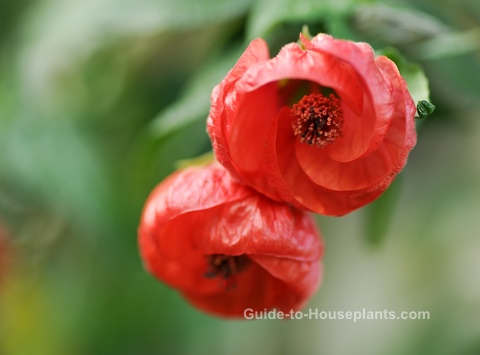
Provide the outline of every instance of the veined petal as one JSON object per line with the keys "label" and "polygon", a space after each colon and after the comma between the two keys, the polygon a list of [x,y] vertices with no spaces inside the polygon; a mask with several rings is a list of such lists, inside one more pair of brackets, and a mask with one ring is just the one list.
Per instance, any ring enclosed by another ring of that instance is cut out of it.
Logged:
{"label": "veined petal", "polygon": [[232,164],[230,158],[228,134],[231,122],[231,112],[236,101],[235,98],[236,93],[231,91],[232,87],[244,74],[251,66],[269,59],[269,52],[268,47],[265,41],[261,39],[255,39],[250,44],[234,66],[220,84],[214,88],[211,97],[211,107],[207,123],[207,130],[211,139],[217,159],[233,174],[235,174],[235,168]]}
{"label": "veined petal", "polygon": [[[225,316],[242,316],[246,308],[261,310],[274,308],[287,310],[294,309],[305,303],[317,288],[320,280],[320,259],[323,247],[311,215],[287,205],[277,203],[241,184],[234,182],[226,170],[215,164],[200,168],[191,168],[173,175],[155,189],[146,204],[139,229],[139,241],[142,258],[147,269],[160,280],[177,289],[193,304],[210,313]],[[226,198],[222,201],[223,193]]]}
{"label": "veined petal", "polygon": [[261,195],[255,195],[237,202],[224,205],[215,212],[217,218],[204,221],[204,228],[200,228],[195,238],[197,247],[207,254],[217,254],[221,252],[231,255],[245,254],[268,255],[300,261],[316,261],[321,257],[322,249],[319,236],[315,227],[315,223],[309,214],[298,210],[288,205],[274,202]]}
{"label": "veined petal", "polygon": [[236,112],[236,119],[232,122],[229,137],[231,146],[230,153],[234,161],[237,168],[242,170],[245,175],[255,178],[259,170],[262,170],[262,158],[270,128],[274,123],[279,108],[277,83],[273,82],[259,88],[253,92],[243,93],[239,99],[239,106]]}

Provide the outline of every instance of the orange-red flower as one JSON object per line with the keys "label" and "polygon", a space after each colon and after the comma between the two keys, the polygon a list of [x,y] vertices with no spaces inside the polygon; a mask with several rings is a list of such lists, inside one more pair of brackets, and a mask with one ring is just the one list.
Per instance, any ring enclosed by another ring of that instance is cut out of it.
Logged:
{"label": "orange-red flower", "polygon": [[273,308],[287,312],[301,308],[317,288],[321,277],[320,259],[323,249],[314,221],[310,215],[287,205],[277,203],[251,189],[232,180],[228,172],[217,163],[203,168],[191,168],[173,174],[155,188],[146,203],[139,228],[139,242],[141,254],[146,268],[159,279],[179,291],[191,303],[204,311],[221,316],[242,317],[247,308],[260,311]]}
{"label": "orange-red flower", "polygon": [[270,59],[266,43],[260,39],[254,40],[222,82],[212,92],[212,105],[208,121],[208,129],[217,159],[236,177],[270,198],[326,215],[342,215],[371,202],[385,190],[406,163],[407,157],[416,142],[416,134],[414,125],[415,105],[395,64],[384,56],[375,57],[372,49],[368,44],[336,39],[321,33],[310,41],[301,35],[301,45],[294,43],[284,46],[277,56]]}

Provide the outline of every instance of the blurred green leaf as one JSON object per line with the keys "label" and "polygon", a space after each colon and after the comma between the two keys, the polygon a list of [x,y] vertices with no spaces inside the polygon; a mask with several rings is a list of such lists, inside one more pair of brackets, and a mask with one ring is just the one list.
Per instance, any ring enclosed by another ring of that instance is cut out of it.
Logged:
{"label": "blurred green leaf", "polygon": [[40,2],[37,9],[33,12],[34,16],[30,19],[26,33],[34,43],[70,49],[77,53],[83,49],[90,49],[107,40],[150,34],[156,34],[168,31],[176,31],[181,32],[226,21],[246,13],[253,0],[232,0],[228,1],[208,0],[197,1],[181,0],[172,1],[168,0],[89,0],[68,2],[57,0]]}
{"label": "blurred green leaf", "polygon": [[429,89],[428,80],[425,74],[420,65],[412,64],[408,64],[399,68],[402,75],[406,81],[408,86],[409,91],[415,103],[424,100],[430,100],[430,94]]}
{"label": "blurred green leaf", "polygon": [[422,60],[434,60],[442,58],[446,58],[477,52],[480,48],[480,27],[477,27],[470,30],[461,32],[445,33],[439,34],[435,37],[416,45],[411,48],[411,51],[416,53],[416,57]]}
{"label": "blurred green leaf", "polygon": [[438,19],[427,13],[409,8],[395,8],[381,3],[367,6],[361,6],[357,8],[352,19],[352,25],[370,44],[380,47],[387,45],[396,46],[416,60],[431,60],[460,55],[477,51],[480,47],[480,29],[477,22],[476,27],[463,31],[457,31],[443,23]]}
{"label": "blurred green leaf", "polygon": [[135,205],[141,206],[150,190],[175,169],[178,160],[189,159],[211,150],[211,144],[206,131],[206,122],[210,106],[210,96],[213,89],[224,77],[237,61],[244,49],[244,45],[234,42],[234,47],[225,50],[218,48],[207,63],[197,69],[178,99],[158,114],[156,118],[147,125],[136,136],[127,159],[128,185],[135,197]]}
{"label": "blurred green leaf", "polygon": [[[211,54],[212,48],[222,45],[233,28],[239,25],[236,21],[247,13],[251,0],[244,1],[236,0],[227,2],[212,0],[193,2],[186,0],[171,1],[167,0],[91,0],[68,2],[58,1],[40,1],[33,7],[28,21],[23,22],[17,40],[15,66],[24,86],[23,91],[29,101],[34,103],[43,113],[63,115],[68,112],[69,117],[96,120],[110,118],[114,125],[124,121],[122,116],[128,116],[129,123],[137,117],[145,122],[142,112],[149,118],[167,102],[172,100],[187,77]],[[153,106],[154,112],[147,110]]]}
{"label": "blurred green leaf", "polygon": [[365,233],[366,239],[371,245],[376,246],[381,245],[387,235],[388,229],[394,216],[395,209],[399,199],[402,188],[402,179],[400,174],[384,193],[380,197],[365,208],[366,215],[365,218]]}
{"label": "blurred green leaf", "polygon": [[206,120],[208,115],[210,104],[210,96],[213,89],[224,77],[233,66],[245,48],[238,48],[229,53],[225,54],[213,61],[203,68],[199,68],[196,73],[192,78],[186,89],[181,97],[158,115],[152,122],[149,128],[154,136],[160,139],[164,136],[181,129],[197,120]]}
{"label": "blurred green leaf", "polygon": [[189,159],[212,149],[206,131],[206,122],[210,106],[210,96],[213,89],[224,77],[233,66],[244,50],[243,45],[224,53],[220,52],[207,65],[198,69],[186,87],[182,96],[163,111],[137,135],[128,159],[131,185],[134,190],[140,204],[152,187],[176,168],[175,163],[182,159]]}
{"label": "blurred green leaf", "polygon": [[107,217],[111,206],[111,193],[104,168],[100,158],[95,150],[91,140],[77,128],[69,124],[62,124],[40,120],[36,122],[18,117],[0,134],[3,144],[3,150],[0,154],[0,169],[7,173],[10,181],[15,180],[17,185],[23,186],[34,196],[43,199],[48,207],[62,215],[68,220],[73,219],[83,224],[103,230],[108,223]]}
{"label": "blurred green leaf", "polygon": [[365,5],[356,7],[351,23],[355,31],[361,35],[364,39],[375,47],[382,47],[388,45],[402,48],[402,51],[412,44],[427,39],[435,37],[441,34],[450,32],[449,28],[439,20],[426,13],[408,8],[402,8],[394,7],[380,3],[369,5]]}
{"label": "blurred green leaf", "polygon": [[176,167],[175,165],[178,160],[194,157],[211,150],[211,144],[205,129],[205,117],[199,116],[203,119],[194,119],[192,123],[179,130],[173,131],[166,135],[159,136],[147,129],[141,133],[136,137],[136,141],[127,159],[127,169],[128,173],[127,177],[129,192],[134,195],[134,199],[133,203],[137,212],[141,210],[146,198],[155,185],[157,184],[173,171]]}
{"label": "blurred green leaf", "polygon": [[272,55],[275,55],[282,46],[290,42],[296,42],[303,25],[308,25],[311,33],[314,36],[322,31],[336,36],[345,38],[351,35],[347,22],[350,15],[357,4],[369,1],[343,0],[328,0],[324,1],[310,0],[301,1],[291,0],[262,0],[256,2],[251,12],[247,29],[247,38],[250,40],[257,37],[262,37],[266,39],[269,44]]}
{"label": "blurred green leaf", "polygon": [[14,32],[15,28],[19,23],[19,18],[32,2],[32,0],[2,0],[0,3],[0,43],[2,43],[9,38],[12,32]]}

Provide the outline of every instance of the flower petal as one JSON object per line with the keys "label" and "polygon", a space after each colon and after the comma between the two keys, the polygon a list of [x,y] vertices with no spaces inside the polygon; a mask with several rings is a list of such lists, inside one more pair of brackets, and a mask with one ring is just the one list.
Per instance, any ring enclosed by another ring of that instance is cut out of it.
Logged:
{"label": "flower petal", "polygon": [[[285,46],[276,57],[254,63],[238,77],[220,97],[222,109],[220,120],[221,129],[215,128],[224,141],[217,141],[213,138],[217,158],[235,177],[272,199],[286,202],[298,207],[329,215],[342,215],[371,202],[381,194],[405,164],[409,152],[415,144],[416,138],[414,123],[415,106],[405,84],[393,62],[384,57],[375,58],[372,48],[367,44],[335,39],[327,35],[320,34],[310,41],[302,36],[303,48],[294,42]],[[293,132],[290,108],[294,95],[306,90],[321,91],[324,87],[332,88],[340,99],[344,115],[343,135],[334,142],[322,148],[312,147],[298,142]]]}
{"label": "flower petal", "polygon": [[313,182],[305,173],[299,164],[295,154],[295,138],[290,135],[291,128],[289,122],[289,111],[283,110],[283,118],[278,119],[276,143],[276,162],[278,165],[278,169],[284,180],[290,194],[289,199],[284,199],[296,206],[306,208],[317,213],[334,216],[343,215],[356,209],[372,201],[380,195],[383,191],[371,191],[367,190],[349,191],[334,191],[318,185]]}
{"label": "flower petal", "polygon": [[374,150],[381,142],[386,134],[391,123],[394,110],[394,102],[392,99],[389,78],[382,75],[375,63],[373,50],[369,44],[336,39],[328,35],[321,34],[316,36],[311,41],[303,41],[306,48],[312,50],[331,55],[338,59],[347,63],[356,71],[362,84],[372,101],[375,112],[376,119],[371,142],[370,151]]}
{"label": "flower petal", "polygon": [[251,67],[238,82],[236,88],[240,92],[251,92],[266,84],[284,79],[297,79],[306,80],[318,83],[322,86],[334,89],[337,93],[355,112],[359,113],[362,111],[363,99],[362,87],[356,73],[351,65],[341,61],[330,55],[314,51],[302,50],[298,44],[292,43],[283,47],[277,56],[266,62]]}
{"label": "flower petal", "polygon": [[363,100],[362,111],[359,115],[353,111],[349,105],[343,103],[342,108],[344,118],[344,122],[342,132],[342,136],[336,139],[334,143],[325,147],[325,153],[321,153],[317,151],[316,155],[327,154],[333,160],[340,162],[348,162],[357,159],[366,153],[370,149],[374,133],[374,129],[376,117],[368,94],[363,94]]}
{"label": "flower petal", "polygon": [[[255,145],[259,150],[253,154],[249,154],[249,158],[255,162],[250,163],[256,165],[257,169],[245,173],[243,170],[236,170],[241,172],[241,180],[251,186],[256,190],[261,193],[276,201],[291,201],[291,195],[280,172],[276,163],[277,157],[276,145],[277,129],[277,121],[285,116],[285,112],[288,116],[289,125],[291,121],[290,114],[290,108],[285,106],[280,111],[277,117],[270,124],[272,125],[268,129],[268,133],[264,138],[262,146]],[[239,144],[240,147],[248,146],[250,143],[249,139],[247,144]],[[241,156],[241,151],[239,148],[238,155]],[[294,138],[293,134],[288,138]]]}
{"label": "flower petal", "polygon": [[[406,162],[406,156],[413,147],[411,135],[415,138],[414,119],[412,113],[413,101],[406,90],[405,83],[401,77],[394,63],[385,57],[379,57],[376,61],[379,65],[379,69],[385,77],[389,77],[392,84],[392,98],[395,105],[392,122],[381,144],[372,152],[351,162],[343,163],[330,159],[324,155],[315,153],[315,147],[310,147],[300,143],[296,142],[296,155],[299,163],[307,175],[317,184],[332,190],[340,191],[345,190],[357,190],[366,188],[377,183],[387,175],[398,173]],[[405,111],[409,105],[409,113]],[[401,159],[402,151],[405,151]]]}
{"label": "flower petal", "polygon": [[255,195],[237,202],[223,205],[221,210],[216,212],[217,218],[204,221],[204,228],[198,230],[195,238],[196,247],[206,254],[216,254],[239,255],[244,254],[269,255],[282,258],[294,259],[300,261],[316,261],[321,257],[322,249],[319,236],[316,230],[315,223],[309,214],[295,209],[288,205],[274,202],[260,195]]}
{"label": "flower petal", "polygon": [[230,118],[225,109],[230,105],[234,105],[235,100],[231,96],[230,89],[236,82],[251,66],[269,59],[269,52],[268,47],[265,41],[261,39],[255,39],[250,44],[232,69],[222,81],[221,83],[214,88],[211,97],[212,104],[209,116],[207,120],[207,128],[217,158],[231,173],[235,174],[235,168],[232,166],[229,151],[229,142],[227,138],[227,132],[230,126]]}
{"label": "flower petal", "polygon": [[[289,310],[304,304],[318,286],[320,279],[319,260],[324,250],[313,219],[308,213],[299,211],[290,206],[277,203],[234,181],[226,170],[215,164],[201,168],[191,168],[171,176],[156,188],[147,202],[139,229],[139,240],[141,252],[146,268],[160,280],[177,289],[193,304],[210,313],[226,316],[242,316],[246,307],[260,310],[275,308]],[[234,268],[208,278],[212,265],[208,258],[214,255],[230,257],[243,256],[249,261],[237,273]],[[222,194],[226,197],[222,204]]]}
{"label": "flower petal", "polygon": [[286,304],[290,309],[286,309],[287,312],[291,309],[298,310],[304,306],[306,302],[318,288],[319,283],[320,284],[323,272],[321,264],[317,261],[311,263],[299,262],[298,261],[284,258],[277,258],[261,255],[254,255],[250,258],[258,264],[278,280],[280,280],[289,287],[289,292],[284,294],[287,297],[291,295],[295,300],[289,300]]}
{"label": "flower petal", "polygon": [[[262,311],[274,308],[279,309],[291,309],[301,302],[296,298],[296,293],[291,291],[290,286],[286,284],[280,279],[273,276],[266,270],[254,261],[237,279],[235,288],[227,290],[223,289],[217,285],[218,293],[206,295],[193,292],[182,292],[183,296],[190,302],[198,308],[210,313],[220,316],[239,317],[243,316],[245,310],[249,308],[255,311]],[[311,269],[316,268],[314,267],[319,265],[311,265]],[[314,283],[317,285],[319,277]],[[304,303],[304,299],[300,300]]]}
{"label": "flower petal", "polygon": [[[169,177],[153,191],[146,203],[142,216],[139,231],[139,241],[142,257],[148,270],[175,288],[189,289],[195,285],[196,292],[207,292],[199,289],[203,284],[199,286],[197,273],[191,273],[190,270],[198,270],[199,265],[205,265],[204,255],[195,249],[191,237],[192,231],[200,227],[197,219],[192,219],[190,212],[206,213],[216,206],[248,197],[253,193],[250,189],[241,187],[232,180],[226,170],[219,166],[211,166],[209,170],[191,168],[174,174]],[[163,235],[175,236],[171,238],[164,238]],[[207,285],[207,291],[213,287]]]}
{"label": "flower petal", "polygon": [[235,119],[232,123],[229,138],[231,147],[230,152],[232,158],[235,162],[236,168],[241,170],[243,178],[253,182],[258,179],[260,170],[264,170],[263,159],[263,153],[265,149],[268,133],[275,120],[279,108],[277,83],[273,82],[263,86],[252,92],[244,93],[240,99]]}
{"label": "flower petal", "polygon": [[[334,89],[342,101],[345,114],[344,133],[344,139],[339,139],[328,151],[334,160],[349,161],[355,159],[364,154],[372,145],[373,140],[378,138],[374,130],[376,123],[376,117],[373,109],[371,95],[363,80],[351,64],[327,53],[323,53],[316,50],[303,50],[296,43],[285,45],[277,56],[268,61],[251,67],[239,81],[236,86],[236,92],[254,92],[262,86],[272,82],[285,79],[296,80],[300,79],[315,82],[322,86]],[[369,57],[373,66],[373,53],[370,49]],[[278,96],[274,94],[271,99],[275,100]],[[241,107],[242,103],[237,107]]]}

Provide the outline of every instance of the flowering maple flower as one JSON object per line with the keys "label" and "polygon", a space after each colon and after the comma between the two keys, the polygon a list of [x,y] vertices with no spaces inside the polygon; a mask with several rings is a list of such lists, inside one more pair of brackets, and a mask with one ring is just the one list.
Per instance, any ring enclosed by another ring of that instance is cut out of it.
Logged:
{"label": "flowering maple flower", "polygon": [[337,39],[325,34],[320,34],[310,40],[300,34],[301,44],[291,43],[284,46],[276,57],[270,59],[267,44],[261,39],[254,39],[234,67],[214,90],[211,97],[212,103],[207,125],[217,159],[238,179],[273,199],[326,215],[343,215],[376,199],[390,184],[406,163],[408,154],[416,142],[415,121],[415,104],[395,64],[385,56],[375,56],[369,44]]}
{"label": "flowering maple flower", "polygon": [[229,317],[242,317],[246,308],[261,311],[273,309],[289,312],[301,308],[318,287],[321,276],[320,258],[323,251],[323,246],[311,215],[285,204],[280,204],[233,180],[228,172],[219,163],[203,167],[192,167],[173,174],[156,187],[146,202],[138,231],[141,255],[146,269],[160,280],[179,291],[192,304],[202,310],[217,315]]}

